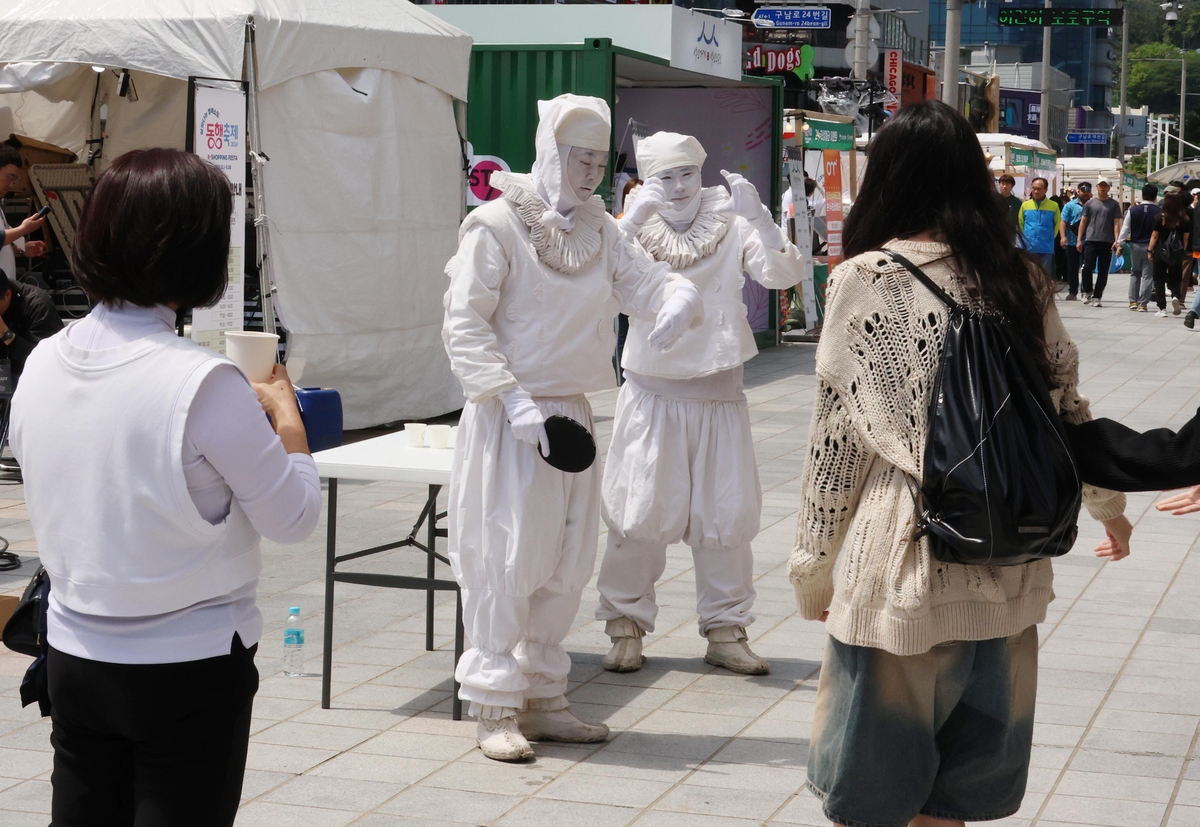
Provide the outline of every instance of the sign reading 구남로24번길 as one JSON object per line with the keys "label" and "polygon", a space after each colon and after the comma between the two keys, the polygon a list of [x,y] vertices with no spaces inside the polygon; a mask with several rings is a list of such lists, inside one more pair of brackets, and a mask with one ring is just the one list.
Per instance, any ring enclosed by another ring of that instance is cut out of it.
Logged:
{"label": "sign reading \uad6c\ub0a8\ub85c24\ubc88\uae38", "polygon": [[832,15],[830,7],[800,7],[796,8],[760,8],[755,10],[752,17],[753,24],[759,28],[822,29],[831,29]]}
{"label": "sign reading \uad6c\ub0a8\ub85c24\ubc88\uae38", "polygon": [[1074,27],[1109,27],[1122,26],[1123,9],[1059,8],[1001,8],[998,12],[998,23],[1003,26]]}
{"label": "sign reading \uad6c\ub0a8\ub85c24\ubc88\uae38", "polygon": [[240,82],[194,79],[193,133],[190,139],[194,153],[221,169],[229,180],[234,197],[228,265],[228,283],[226,291],[216,305],[208,308],[195,308],[192,312],[192,337],[195,342],[225,353],[225,331],[244,329],[244,273],[243,256],[245,223],[246,123],[246,93]]}

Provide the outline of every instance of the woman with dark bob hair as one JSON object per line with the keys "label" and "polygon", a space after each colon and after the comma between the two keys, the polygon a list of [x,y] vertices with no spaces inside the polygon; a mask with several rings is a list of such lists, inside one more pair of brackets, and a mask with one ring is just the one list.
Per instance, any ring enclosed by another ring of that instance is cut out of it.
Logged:
{"label": "woman with dark bob hair", "polygon": [[[857,827],[944,827],[1007,817],[1020,808],[1029,768],[1037,674],[1037,630],[1053,597],[1050,559],[1004,567],[942,563],[931,556],[928,537],[917,535],[915,498],[909,484],[921,480],[930,399],[948,329],[948,307],[890,254],[890,250],[909,260],[958,303],[999,312],[1025,336],[1059,413],[1072,423],[1091,419],[1088,403],[1078,392],[1078,353],[1056,310],[1049,278],[1028,255],[1014,248],[1004,205],[994,186],[977,138],[965,118],[941,102],[927,101],[903,108],[883,125],[871,144],[863,186],[845,225],[844,246],[850,258],[832,273],[816,367],[818,380],[790,574],[802,617],[825,621],[829,634],[817,695],[808,766],[808,785],[823,801],[825,815],[836,824]],[[1083,502],[1109,535],[1095,553],[1116,560],[1128,555],[1131,526],[1123,515],[1125,495],[1084,485]]]}
{"label": "woman with dark bob hair", "polygon": [[12,447],[23,468],[28,512],[51,585],[48,613],[48,682],[54,747],[52,822],[58,827],[103,823],[144,827],[232,825],[240,797],[258,671],[253,660],[264,622],[255,602],[262,536],[281,543],[300,542],[315,529],[321,506],[320,486],[287,372],[279,365],[269,383],[251,385],[231,361],[174,333],[177,312],[215,303],[226,289],[232,198],[228,181],[218,169],[187,152],[151,148],[122,155],[99,178],[82,211],[72,261],[75,277],[97,304],[89,315],[38,346],[29,358],[12,406]]}

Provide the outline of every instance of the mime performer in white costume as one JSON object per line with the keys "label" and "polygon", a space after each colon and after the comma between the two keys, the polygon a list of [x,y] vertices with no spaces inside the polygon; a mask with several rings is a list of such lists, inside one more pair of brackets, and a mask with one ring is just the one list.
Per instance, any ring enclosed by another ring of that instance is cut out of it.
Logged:
{"label": "mime performer in white costume", "polygon": [[540,103],[533,174],[495,174],[490,181],[504,196],[477,209],[462,223],[458,253],[449,261],[443,336],[451,364],[467,395],[453,462],[448,505],[450,562],[462,590],[465,630],[471,644],[456,668],[462,697],[478,720],[477,737],[485,756],[506,762],[532,757],[529,740],[592,742],[606,739],[609,728],[577,720],[564,696],[571,660],[561,645],[575,618],[583,589],[593,572],[599,532],[600,463],[577,475],[556,470],[536,454],[548,452],[545,419],[560,413],[595,430],[586,393],[613,387],[614,320],[618,310],[647,323],[651,348],[668,346],[704,313],[696,287],[653,260],[621,231],[594,191],[604,176],[611,131],[609,108],[602,99],[567,95]]}
{"label": "mime performer in white costume", "polygon": [[753,185],[741,176],[724,172],[730,188],[702,188],[700,170],[707,154],[694,137],[660,131],[639,142],[636,152],[638,171],[644,182],[620,222],[657,261],[666,263],[698,287],[706,305],[703,324],[688,330],[668,353],[650,347],[650,325],[632,319],[622,361],[626,381],[620,391],[603,482],[603,515],[610,532],[599,576],[600,603],[597,613],[614,645],[602,664],[610,671],[633,671],[643,666],[642,637],[654,629],[657,611],[654,586],[665,570],[666,546],[682,540],[693,548],[700,632],[708,641],[705,661],[742,674],[766,674],[770,665],[748,648],[746,629],[754,620],[751,610],[755,596],[751,542],[760,528],[761,494],[743,380],[743,363],[758,353],[741,294],[745,273],[771,290],[793,287],[801,278],[801,255],[776,225]]}

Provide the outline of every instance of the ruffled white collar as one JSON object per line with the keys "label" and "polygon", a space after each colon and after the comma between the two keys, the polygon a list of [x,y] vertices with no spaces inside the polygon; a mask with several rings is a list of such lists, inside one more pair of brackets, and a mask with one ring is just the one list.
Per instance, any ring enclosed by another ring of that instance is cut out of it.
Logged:
{"label": "ruffled white collar", "polygon": [[665,262],[677,271],[689,266],[714,253],[729,229],[729,213],[715,213],[713,208],[727,200],[728,193],[721,187],[710,187],[702,191],[699,209],[694,220],[685,231],[677,231],[668,224],[661,213],[656,213],[644,223],[638,234],[638,239],[647,251],[655,260]]}
{"label": "ruffled white collar", "polygon": [[602,240],[601,234],[605,213],[603,202],[599,196],[593,196],[574,211],[574,228],[569,231],[543,224],[542,218],[547,208],[530,175],[498,172],[491,177],[492,186],[502,191],[506,200],[512,205],[528,228],[531,241],[541,261],[553,269],[567,275],[572,275],[593,260],[599,251]]}

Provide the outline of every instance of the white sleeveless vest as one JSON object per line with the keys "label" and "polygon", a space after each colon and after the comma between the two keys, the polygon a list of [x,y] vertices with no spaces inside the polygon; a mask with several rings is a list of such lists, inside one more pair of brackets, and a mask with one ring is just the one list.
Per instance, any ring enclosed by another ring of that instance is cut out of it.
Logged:
{"label": "white sleeveless vest", "polygon": [[88,351],[71,344],[65,330],[42,342],[30,355],[13,400],[10,435],[12,448],[23,469],[27,506],[42,562],[48,570],[56,600],[67,608],[91,615],[129,617],[163,614],[226,594],[256,579],[261,569],[260,537],[234,497],[227,520],[214,526],[200,516],[187,489],[182,463],[183,434],[189,407],[202,381],[214,367],[229,361],[190,341],[164,331],[111,349]]}

